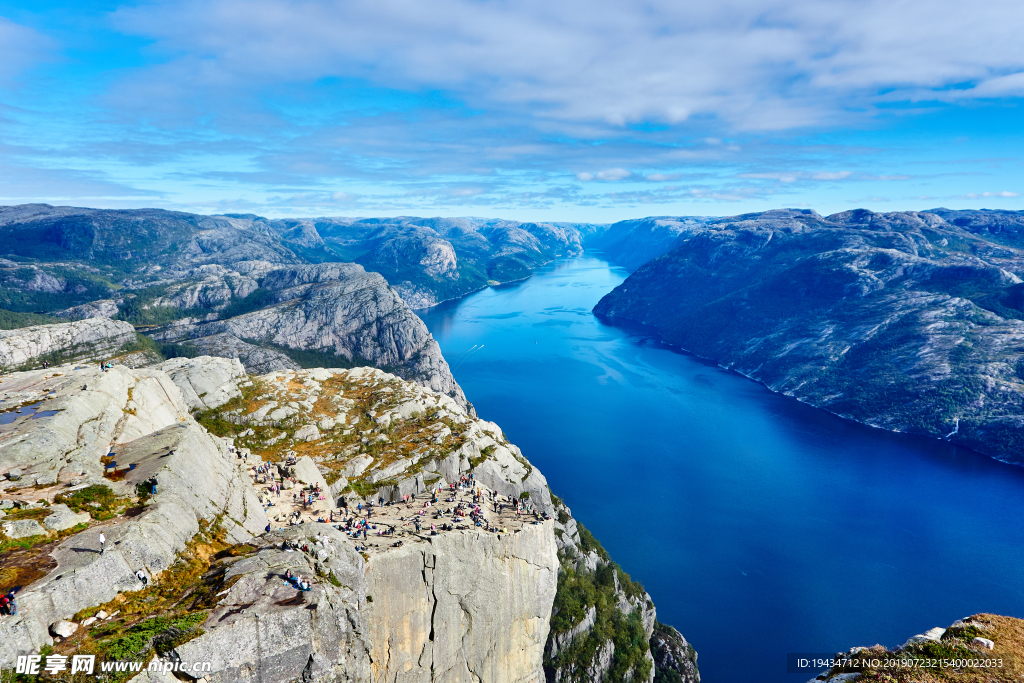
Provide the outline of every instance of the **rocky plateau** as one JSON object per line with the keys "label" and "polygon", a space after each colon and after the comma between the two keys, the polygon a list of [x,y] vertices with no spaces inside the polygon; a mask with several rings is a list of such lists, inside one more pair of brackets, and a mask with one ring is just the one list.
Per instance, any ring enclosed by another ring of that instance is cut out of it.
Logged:
{"label": "rocky plateau", "polygon": [[[93,653],[101,661],[210,662],[210,670],[184,678],[211,681],[512,681],[699,680],[693,650],[675,630],[657,623],[651,598],[622,572],[549,489],[544,478],[494,424],[478,418],[451,396],[372,367],[275,370],[261,375],[248,374],[240,360],[204,356],[172,359],[151,367],[61,365],[0,375],[4,421],[0,428],[0,494],[3,498],[1,590],[16,590],[18,615],[0,617],[0,666],[45,648],[58,654]],[[161,678],[161,673],[141,672],[137,683]]]}

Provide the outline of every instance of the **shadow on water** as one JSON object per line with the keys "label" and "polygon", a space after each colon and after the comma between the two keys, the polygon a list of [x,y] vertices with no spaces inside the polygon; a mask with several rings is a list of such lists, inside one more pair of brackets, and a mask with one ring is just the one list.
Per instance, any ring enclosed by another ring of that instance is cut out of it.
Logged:
{"label": "shadow on water", "polygon": [[677,626],[696,647],[704,680],[714,683],[738,681],[807,681],[815,673],[785,674],[787,652],[834,652],[858,645],[897,645],[912,635],[982,610],[1024,617],[1024,584],[1018,579],[1024,559],[1024,525],[1020,524],[1024,470],[939,440],[891,433],[860,425],[771,392],[759,384],[665,345],[649,330],[612,326],[588,313],[600,298],[623,280],[627,273],[589,255],[549,264],[526,281],[480,292],[420,313],[449,360],[460,359],[452,371],[484,419],[497,421],[622,566],[651,591],[661,620]]}

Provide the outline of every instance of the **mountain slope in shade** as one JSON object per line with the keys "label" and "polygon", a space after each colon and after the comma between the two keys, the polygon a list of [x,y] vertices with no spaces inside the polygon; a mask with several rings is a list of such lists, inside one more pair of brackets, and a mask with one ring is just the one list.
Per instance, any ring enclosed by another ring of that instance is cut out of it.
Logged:
{"label": "mountain slope in shade", "polygon": [[807,210],[781,210],[714,220],[679,237],[675,248],[641,267],[593,309],[598,316],[653,326],[669,342],[765,383],[770,388],[855,420],[888,429],[946,438],[1009,462],[1024,463],[1024,251],[1017,246],[1023,233],[1019,214],[946,211],[880,214],[859,210],[824,217]]}

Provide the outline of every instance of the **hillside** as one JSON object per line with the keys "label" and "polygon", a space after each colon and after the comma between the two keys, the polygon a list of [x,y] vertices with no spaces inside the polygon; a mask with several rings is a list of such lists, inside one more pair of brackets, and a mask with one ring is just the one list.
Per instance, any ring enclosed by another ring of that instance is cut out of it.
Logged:
{"label": "hillside", "polygon": [[667,341],[765,383],[768,387],[846,417],[888,429],[945,438],[1010,462],[1022,463],[1024,415],[1024,258],[1020,215],[1006,212],[935,212],[880,214],[859,210],[823,217],[811,211],[783,210],[714,220],[680,231],[671,250],[645,264],[598,303],[593,312],[608,319],[649,325]]}
{"label": "hillside", "polygon": [[[0,663],[5,669],[24,653],[95,654],[99,661],[211,662],[208,681],[265,681],[518,681],[699,681],[694,651],[677,631],[658,622],[650,596],[627,576],[549,490],[544,478],[494,424],[477,419],[448,397],[374,368],[298,370],[248,376],[239,361],[206,357],[171,361],[146,369],[61,366],[0,376],[5,411],[31,404],[32,410],[0,425],[0,490],[3,494],[0,589],[17,588],[19,614],[0,620]],[[297,589],[288,573],[311,583],[308,590]]]}

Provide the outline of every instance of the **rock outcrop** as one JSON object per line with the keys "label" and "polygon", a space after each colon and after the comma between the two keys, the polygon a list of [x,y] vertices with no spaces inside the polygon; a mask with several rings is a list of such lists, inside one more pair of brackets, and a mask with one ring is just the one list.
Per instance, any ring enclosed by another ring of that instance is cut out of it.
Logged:
{"label": "rock outcrop", "polygon": [[980,683],[1018,680],[1024,673],[1024,665],[1019,656],[1024,644],[1024,620],[991,614],[977,614],[957,621],[947,628],[935,628],[910,638],[902,645],[891,649],[881,645],[854,647],[833,657],[840,664],[811,679],[808,683],[851,683],[882,680],[935,680]]}
{"label": "rock outcrop", "polygon": [[193,359],[175,358],[164,362],[155,367],[167,374],[179,389],[190,410],[198,411],[216,408],[241,395],[238,386],[248,380],[244,367],[238,359],[205,357]]}
{"label": "rock outcrop", "polygon": [[314,362],[320,365],[346,366],[372,364],[451,396],[464,407],[468,404],[437,344],[423,323],[379,274],[365,272],[359,265],[330,263],[271,270],[261,277],[261,287],[268,293],[266,305],[256,310],[223,320],[201,323],[188,322],[169,326],[153,335],[161,341],[191,344],[208,354],[239,357],[251,373],[297,368],[302,355],[288,355],[289,350],[318,352]]}
{"label": "rock outcrop", "polygon": [[852,419],[887,429],[944,438],[1016,464],[1024,451],[1024,253],[1018,246],[1021,227],[1004,216],[950,211],[880,214],[860,210],[824,217],[807,210],[783,210],[716,220],[688,229],[674,249],[641,267],[594,308],[596,314],[610,319],[654,326],[667,341],[766,384],[770,388]]}
{"label": "rock outcrop", "polygon": [[[211,681],[302,681],[313,683],[342,680],[373,681],[368,650],[364,561],[344,535],[328,524],[308,524],[262,535],[258,552],[239,559],[227,559],[218,573],[219,585],[229,586],[203,624],[204,634],[175,648],[174,656],[186,663],[209,662],[212,666],[207,675]],[[286,572],[305,577],[328,576],[333,580],[315,582],[309,592],[300,591],[285,578]],[[307,552],[294,552],[290,548],[311,546],[317,549],[317,556]],[[281,546],[288,542],[288,551]]]}
{"label": "rock outcrop", "polygon": [[[582,254],[583,237],[600,226],[568,223],[523,223],[501,219],[399,217],[386,219],[351,219],[317,218],[306,222],[304,235],[317,234],[326,250],[355,260],[369,270],[381,273],[412,308],[425,308],[449,299],[458,298],[491,284],[514,281],[528,277],[533,269],[558,257]],[[295,221],[285,220],[273,224],[292,225]]]}
{"label": "rock outcrop", "polygon": [[108,358],[124,346],[136,341],[134,327],[126,322],[109,320],[104,318],[91,318],[75,322],[33,326],[14,330],[0,330],[0,370],[10,370],[45,360],[52,362],[64,362],[72,360],[96,360]]}
{"label": "rock outcrop", "polygon": [[[0,390],[6,395],[5,402],[43,399],[44,417],[27,417],[2,426],[0,433],[0,472],[22,469],[21,480],[37,481],[49,473],[52,487],[18,490],[19,500],[46,498],[62,494],[75,501],[74,493],[91,485],[126,500],[136,495],[136,487],[150,481],[158,482],[158,490],[139,511],[115,524],[92,520],[87,530],[60,541],[48,552],[54,567],[18,592],[19,616],[0,621],[0,663],[11,664],[17,655],[35,651],[52,642],[48,625],[69,618],[84,608],[109,601],[122,592],[141,589],[135,572],[142,570],[154,577],[170,567],[203,525],[217,518],[227,538],[239,543],[262,531],[267,521],[249,481],[237,469],[235,456],[223,441],[210,435],[189,416],[188,408],[176,386],[160,371],[134,371],[119,366],[105,373],[92,366],[78,369],[63,365],[56,370],[24,372],[0,377]],[[56,505],[44,525],[55,516],[67,517]],[[100,552],[99,531],[106,535],[106,552]],[[76,524],[90,517],[76,514]]]}
{"label": "rock outcrop", "polygon": [[113,318],[118,314],[119,310],[116,301],[109,299],[103,299],[72,307],[59,311],[54,312],[52,315],[59,318],[74,320],[80,320],[92,318]]}
{"label": "rock outcrop", "polygon": [[[15,573],[0,572],[0,589],[18,586],[19,615],[0,620],[0,666],[48,645],[59,654],[94,652],[100,658],[146,660],[155,653],[171,663],[210,662],[204,680],[327,683],[341,680],[407,683],[422,681],[529,683],[593,680],[652,681],[656,671],[649,639],[656,629],[651,597],[629,579],[551,493],[544,478],[494,424],[475,417],[453,398],[374,368],[284,370],[254,377],[241,374],[238,361],[199,357],[141,369],[66,366],[0,376],[5,405],[34,405],[33,410],[0,427],[0,474],[5,474],[14,496],[4,526],[32,522],[31,546],[11,557]],[[608,598],[580,608],[592,617],[567,635],[559,628],[575,605],[570,583],[592,580]],[[147,672],[136,683],[164,680],[161,673]],[[678,661],[665,656],[666,671]],[[596,657],[581,655],[596,645]]]}

